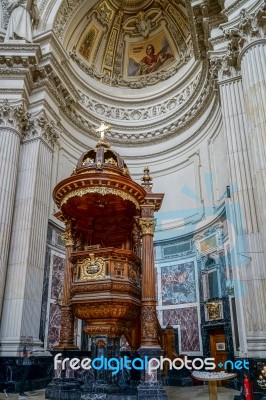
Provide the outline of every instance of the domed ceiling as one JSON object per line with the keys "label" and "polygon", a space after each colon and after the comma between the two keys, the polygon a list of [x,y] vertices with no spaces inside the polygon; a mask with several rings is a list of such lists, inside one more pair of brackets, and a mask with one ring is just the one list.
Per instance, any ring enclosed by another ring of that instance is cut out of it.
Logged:
{"label": "domed ceiling", "polygon": [[[209,19],[206,7],[192,6],[189,0],[62,0],[53,23],[53,32],[62,45],[68,58],[64,61],[64,72],[74,85],[78,99],[65,105],[62,109],[70,121],[88,135],[94,136],[95,127],[104,121],[112,126],[106,137],[113,144],[125,144],[129,146],[137,146],[141,143],[151,144],[161,142],[162,139],[175,138],[192,126],[195,136],[206,119],[203,115],[209,107],[212,115],[216,106],[206,56],[208,40],[208,30],[220,23],[220,5],[214,0],[209,8]],[[194,129],[193,124],[201,118],[201,123]],[[180,140],[187,140],[184,135]]]}
{"label": "domed ceiling", "polygon": [[[71,56],[85,72],[90,68],[90,75],[106,84],[114,86],[124,86],[135,88],[147,85],[153,85],[174,75],[187,59],[193,56],[189,24],[184,2],[151,0],[103,0],[96,3],[94,7],[90,9],[85,18],[80,23],[76,30]],[[142,85],[138,84],[141,80]]]}

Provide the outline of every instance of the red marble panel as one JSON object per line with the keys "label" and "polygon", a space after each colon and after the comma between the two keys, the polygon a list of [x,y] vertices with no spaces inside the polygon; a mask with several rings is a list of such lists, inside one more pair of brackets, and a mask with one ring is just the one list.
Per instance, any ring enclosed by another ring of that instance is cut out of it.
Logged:
{"label": "red marble panel", "polygon": [[163,324],[166,325],[170,322],[170,325],[180,325],[181,335],[181,347],[180,351],[185,352],[200,351],[200,340],[199,333],[198,318],[197,307],[191,307],[187,308],[183,308],[170,310],[163,310]]}
{"label": "red marble panel", "polygon": [[57,256],[53,255],[52,272],[52,277],[51,294],[51,298],[56,299],[61,299],[63,290],[63,286],[64,268],[64,258]]}

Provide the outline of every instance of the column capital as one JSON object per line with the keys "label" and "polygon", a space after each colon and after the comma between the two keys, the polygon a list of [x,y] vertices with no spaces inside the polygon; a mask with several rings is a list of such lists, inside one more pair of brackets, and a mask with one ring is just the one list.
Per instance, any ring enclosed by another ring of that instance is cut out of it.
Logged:
{"label": "column capital", "polygon": [[229,44],[234,51],[239,52],[239,56],[243,55],[243,51],[248,45],[252,45],[259,41],[266,38],[266,0],[263,0],[262,4],[258,10],[254,13],[249,15],[246,9],[242,9],[240,13],[240,21],[236,27],[232,29],[226,30],[224,32],[225,37],[229,40]]}
{"label": "column capital", "polygon": [[241,77],[241,72],[239,68],[237,62],[239,53],[240,52],[236,51],[229,43],[228,48],[226,53],[221,53],[217,54],[213,53],[210,57],[210,73],[211,77],[219,83]]}
{"label": "column capital", "polygon": [[23,125],[24,119],[25,114],[24,103],[23,101],[16,101],[4,100],[0,102],[0,128],[11,128],[21,133]]}
{"label": "column capital", "polygon": [[142,235],[152,235],[153,237],[155,230],[156,220],[153,218],[140,218],[139,221],[139,223],[141,230]]}
{"label": "column capital", "polygon": [[24,133],[24,142],[28,141],[37,137],[42,138],[49,147],[53,148],[56,141],[59,136],[58,134],[58,130],[56,127],[54,122],[50,120],[45,111],[46,110],[42,110],[34,114],[28,113],[25,118],[23,129]]}

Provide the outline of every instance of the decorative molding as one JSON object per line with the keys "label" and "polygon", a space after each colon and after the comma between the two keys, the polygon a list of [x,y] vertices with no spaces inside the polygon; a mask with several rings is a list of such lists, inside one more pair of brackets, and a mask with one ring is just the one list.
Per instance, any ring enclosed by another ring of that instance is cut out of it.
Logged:
{"label": "decorative molding", "polygon": [[[148,107],[142,107],[130,108],[110,106],[110,103],[100,103],[81,91],[79,91],[82,106],[94,112],[100,116],[110,120],[129,121],[137,121],[153,119],[153,118],[170,113],[184,106],[195,96],[195,92],[197,93],[201,85],[202,71],[199,71],[191,82],[184,88],[172,97],[167,99],[167,100]],[[163,75],[165,71],[161,73]]]}
{"label": "decorative molding", "polygon": [[179,69],[189,62],[189,60],[193,58],[192,48],[190,46],[181,56],[181,62],[170,68],[155,73],[144,75],[135,79],[127,79],[120,75],[113,74],[113,76],[111,76],[106,73],[101,73],[91,66],[83,61],[80,58],[75,51],[70,52],[69,55],[74,62],[87,74],[91,77],[99,81],[104,84],[109,85],[116,87],[121,86],[128,87],[132,89],[139,89],[148,86],[153,85],[166,80],[175,75]]}
{"label": "decorative molding", "polygon": [[104,195],[108,195],[110,194],[115,195],[120,197],[124,200],[128,200],[132,202],[136,207],[138,209],[139,209],[139,205],[136,199],[128,193],[125,192],[121,190],[107,187],[86,187],[88,188],[83,188],[77,189],[69,193],[63,197],[62,198],[60,204],[60,208],[70,199],[74,197],[81,197],[89,193],[97,193],[104,196]]}
{"label": "decorative molding", "polygon": [[[207,71],[204,68],[201,77],[200,82],[196,90],[191,92],[190,102],[190,106],[185,112],[186,102],[180,108],[180,115],[182,111],[184,113],[178,117],[175,113],[170,114],[172,118],[165,121],[169,124],[156,129],[152,129],[153,127],[158,127],[158,123],[149,126],[149,129],[146,133],[146,126],[145,131],[140,127],[126,127],[126,129],[121,128],[122,131],[117,131],[117,127],[113,126],[112,131],[107,134],[107,139],[117,142],[133,143],[160,140],[164,137],[175,135],[180,132],[184,127],[188,128],[195,119],[195,118],[199,118],[204,106],[206,107],[213,94],[213,85],[210,79],[206,79],[206,75]],[[91,134],[95,126],[95,125],[91,123],[79,113],[77,109],[66,107],[63,110],[66,116],[77,126]],[[166,109],[162,106],[162,111],[161,115],[164,116]],[[152,110],[157,110],[156,104],[154,105]],[[105,112],[105,103],[102,108],[103,112]],[[138,110],[133,110],[132,117],[137,111]],[[117,110],[114,106],[112,110]],[[101,118],[105,114],[100,114]]]}
{"label": "decorative molding", "polygon": [[0,43],[0,65],[6,65],[10,67],[21,65],[25,68],[36,65],[40,61],[41,57],[41,52],[39,44],[27,43],[14,43],[15,41]]}
{"label": "decorative molding", "polygon": [[228,17],[236,11],[237,11],[243,7],[247,2],[247,0],[239,0],[235,2],[234,2],[222,11],[223,14],[227,17]]}
{"label": "decorative molding", "polygon": [[6,29],[8,22],[9,16],[7,10],[8,0],[1,0],[2,4],[3,14],[3,28]]}
{"label": "decorative molding", "polygon": [[[59,40],[62,40],[73,15],[74,15],[76,11],[84,1],[85,0],[63,0],[56,15],[53,28],[54,31]],[[57,0],[53,0],[49,5],[49,7],[44,18],[44,28],[46,28],[46,26],[49,14],[54,5],[56,1]]]}

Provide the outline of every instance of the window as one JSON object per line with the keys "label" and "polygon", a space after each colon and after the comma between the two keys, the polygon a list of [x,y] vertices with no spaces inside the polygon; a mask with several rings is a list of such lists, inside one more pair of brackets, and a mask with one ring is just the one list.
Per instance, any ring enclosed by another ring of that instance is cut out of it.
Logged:
{"label": "window", "polygon": [[202,279],[203,293],[204,301],[210,300],[221,297],[221,280],[220,276],[219,265],[215,264],[215,266],[210,269],[202,271]]}

